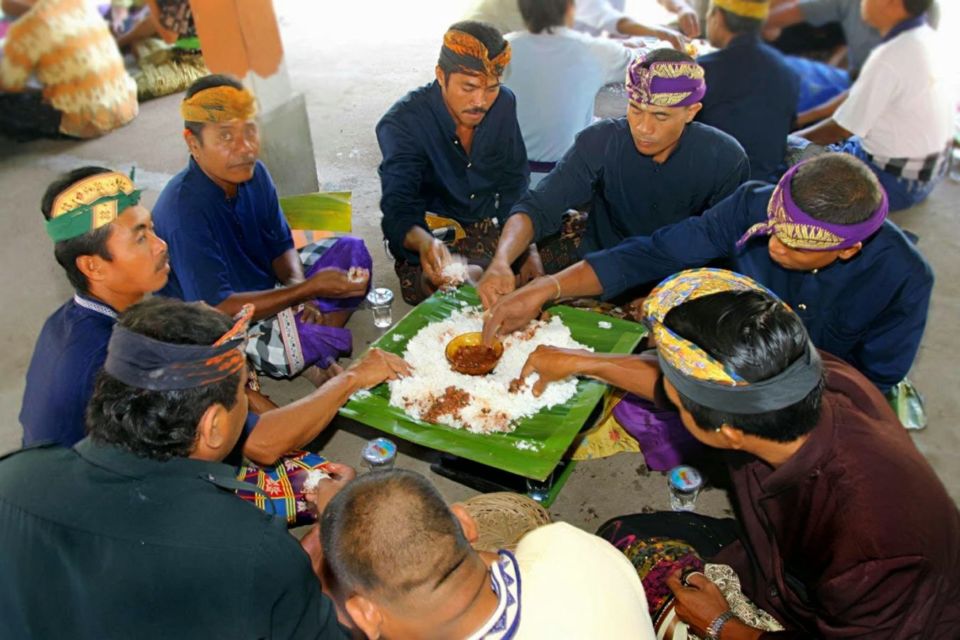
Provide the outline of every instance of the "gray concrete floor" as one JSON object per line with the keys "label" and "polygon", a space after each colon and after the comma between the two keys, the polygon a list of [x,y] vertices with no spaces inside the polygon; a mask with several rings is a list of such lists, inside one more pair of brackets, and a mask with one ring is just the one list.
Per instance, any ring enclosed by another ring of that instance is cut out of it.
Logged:
{"label": "gray concrete floor", "polygon": [[[353,191],[355,232],[367,240],[375,259],[374,282],[397,290],[397,280],[382,248],[379,226],[377,165],[380,159],[373,128],[380,115],[407,90],[431,80],[442,29],[456,19],[463,1],[424,0],[417,29],[392,29],[401,19],[412,17],[398,3],[384,9],[375,24],[364,22],[367,2],[337,10],[336,20],[327,20],[310,2],[276,1],[286,52],[286,63],[296,90],[305,95],[322,189]],[[179,95],[142,104],[140,115],[132,124],[104,138],[85,142],[46,141],[23,145],[0,142],[0,193],[4,193],[4,229],[0,237],[0,268],[3,296],[1,350],[4,375],[0,380],[0,453],[17,447],[20,439],[18,416],[26,367],[43,320],[72,293],[43,231],[38,203],[47,183],[64,170],[93,163],[125,170],[136,164],[147,205],[152,204],[166,180],[183,166],[187,157],[180,135]],[[956,360],[960,353],[960,342],[954,324],[960,316],[960,235],[956,208],[960,185],[947,182],[922,206],[894,217],[897,222],[921,236],[920,247],[933,264],[937,277],[929,325],[912,377],[926,395],[932,425],[914,436],[915,443],[925,453],[956,500],[960,500],[960,400]],[[552,510],[554,516],[591,530],[609,517],[628,512],[667,508],[665,481],[660,473],[648,473],[640,455],[621,454],[610,459],[580,463]],[[375,431],[338,418],[318,441],[332,458],[356,464],[364,440],[375,435]],[[378,336],[367,311],[360,311],[351,322],[357,354]],[[311,390],[308,382],[298,381],[266,384],[275,401],[286,402]],[[402,444],[399,465],[428,473],[429,452]],[[700,500],[699,511],[715,515],[726,513],[728,506],[724,492],[710,489]],[[475,493],[461,485],[433,476],[449,500],[463,499]],[[398,300],[395,318],[408,308]]]}

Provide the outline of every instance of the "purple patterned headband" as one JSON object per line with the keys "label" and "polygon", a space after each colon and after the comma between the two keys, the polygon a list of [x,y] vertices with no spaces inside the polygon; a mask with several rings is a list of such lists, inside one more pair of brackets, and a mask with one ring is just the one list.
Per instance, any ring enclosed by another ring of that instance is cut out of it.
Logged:
{"label": "purple patterned headband", "polygon": [[794,249],[814,251],[839,250],[849,248],[873,235],[883,223],[888,213],[888,198],[881,186],[882,199],[877,209],[865,220],[859,223],[848,225],[834,224],[813,218],[796,205],[792,197],[791,188],[792,179],[797,172],[809,160],[796,165],[786,172],[777,185],[768,204],[768,222],[755,224],[738,240],[737,247],[741,247],[750,239],[756,236],[773,234],[785,245]]}
{"label": "purple patterned headband", "polygon": [[638,57],[630,65],[627,71],[626,86],[630,103],[636,106],[647,105],[666,107],[688,106],[699,102],[705,94],[706,88],[704,68],[694,62],[674,61],[652,62],[647,69],[643,67],[644,57]]}

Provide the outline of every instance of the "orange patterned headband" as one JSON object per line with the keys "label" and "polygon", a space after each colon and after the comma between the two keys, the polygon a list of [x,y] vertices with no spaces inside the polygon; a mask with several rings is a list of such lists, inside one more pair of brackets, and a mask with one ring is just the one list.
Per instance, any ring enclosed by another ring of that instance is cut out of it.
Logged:
{"label": "orange patterned headband", "polygon": [[440,56],[441,63],[446,62],[452,67],[477,72],[492,78],[501,76],[505,67],[509,64],[511,57],[510,43],[506,43],[504,48],[498,55],[491,59],[487,48],[482,42],[472,35],[462,31],[450,29],[446,32]]}
{"label": "orange patterned headband", "polygon": [[246,89],[239,89],[229,86],[219,86],[200,91],[183,101],[180,109],[183,119],[188,122],[215,123],[221,123],[233,120],[251,120],[256,114],[256,103],[253,94]]}

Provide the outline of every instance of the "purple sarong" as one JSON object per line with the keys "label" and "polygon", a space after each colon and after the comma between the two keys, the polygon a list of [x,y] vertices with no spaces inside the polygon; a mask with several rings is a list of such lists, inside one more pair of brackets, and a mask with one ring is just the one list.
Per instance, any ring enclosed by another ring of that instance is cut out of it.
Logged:
{"label": "purple sarong", "polygon": [[658,408],[652,403],[629,393],[613,408],[613,415],[619,424],[637,440],[648,468],[655,471],[666,471],[695,456],[703,450],[704,445],[697,441],[682,423],[679,414],[671,410]]}

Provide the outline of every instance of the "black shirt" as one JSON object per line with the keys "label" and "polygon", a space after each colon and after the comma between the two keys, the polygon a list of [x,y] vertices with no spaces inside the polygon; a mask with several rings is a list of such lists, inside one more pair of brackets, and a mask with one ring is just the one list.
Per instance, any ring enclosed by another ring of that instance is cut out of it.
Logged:
{"label": "black shirt", "polygon": [[222,464],[182,458],[159,462],[85,439],[72,448],[35,448],[12,453],[0,465],[0,637],[42,639],[175,639],[346,638],[332,605],[322,593],[307,556],[280,519],[267,514],[232,494],[233,470]]}

